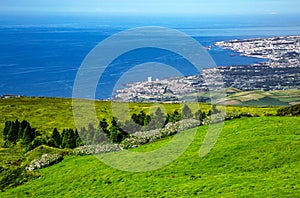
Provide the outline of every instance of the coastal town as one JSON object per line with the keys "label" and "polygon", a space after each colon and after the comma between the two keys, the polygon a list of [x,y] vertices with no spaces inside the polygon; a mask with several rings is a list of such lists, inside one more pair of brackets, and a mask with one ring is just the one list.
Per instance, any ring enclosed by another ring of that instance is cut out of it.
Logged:
{"label": "coastal town", "polygon": [[[201,74],[192,76],[178,77],[152,81],[151,77],[146,81],[129,84],[123,89],[117,90],[113,98],[114,100],[125,101],[175,101],[182,100],[182,96],[188,96],[209,91],[208,81],[221,83],[218,75],[211,75],[217,70],[222,77],[222,82],[225,88],[233,87],[242,91],[259,90],[267,91],[272,90],[299,89],[300,85],[300,36],[287,36],[285,37],[280,37],[264,38],[241,40],[224,41],[215,43],[216,46],[232,50],[239,53],[242,56],[254,57],[268,59],[267,62],[258,63],[250,65],[230,66],[220,66],[216,68],[212,68],[204,69]],[[204,100],[198,97],[198,101]]]}
{"label": "coastal town", "polygon": [[215,46],[224,47],[225,49],[229,49],[241,53],[241,56],[247,56],[259,58],[263,58],[268,59],[268,66],[275,67],[288,67],[299,66],[300,60],[300,36],[289,36],[283,37],[260,38],[256,39],[237,40],[217,42],[216,41]]}

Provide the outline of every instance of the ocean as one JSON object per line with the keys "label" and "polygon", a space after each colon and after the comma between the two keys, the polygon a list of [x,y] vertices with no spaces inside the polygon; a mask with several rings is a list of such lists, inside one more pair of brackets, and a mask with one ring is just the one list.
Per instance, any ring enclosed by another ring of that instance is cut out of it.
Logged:
{"label": "ocean", "polygon": [[[100,42],[112,35],[126,29],[144,26],[160,26],[172,28],[183,32],[195,39],[204,46],[212,46],[215,42],[236,39],[292,35],[300,35],[300,27],[299,16],[285,16],[269,15],[252,17],[248,16],[214,17],[190,17],[185,18],[179,17],[126,17],[108,16],[104,17],[86,16],[77,17],[65,16],[9,16],[1,15],[0,20],[0,95],[11,94],[26,96],[67,97],[72,97],[73,84],[78,70],[82,62],[88,53]],[[104,99],[111,98],[113,90],[119,79],[123,78],[122,84],[134,81],[147,80],[147,76],[154,78],[165,78],[174,76],[178,74],[170,68],[162,69],[163,65],[157,64],[155,71],[150,67],[146,70],[142,70],[129,78],[122,76],[130,68],[148,62],[157,62],[182,70],[184,75],[195,75],[198,71],[191,69],[185,69],[188,62],[181,57],[168,51],[149,48],[145,48],[126,53],[112,62],[99,81],[96,94],[96,99]],[[212,47],[208,52],[218,66],[243,65],[266,61],[268,60],[240,56],[234,52],[216,47]],[[122,86],[118,83],[117,87]]]}

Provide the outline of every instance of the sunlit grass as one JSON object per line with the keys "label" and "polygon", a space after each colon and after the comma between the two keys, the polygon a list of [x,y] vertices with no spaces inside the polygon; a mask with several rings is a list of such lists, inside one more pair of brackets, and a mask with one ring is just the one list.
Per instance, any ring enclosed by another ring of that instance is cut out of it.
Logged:
{"label": "sunlit grass", "polygon": [[[116,170],[102,163],[92,156],[69,156],[60,163],[48,168],[42,169],[38,172],[43,176],[38,179],[18,187],[0,193],[0,197],[78,197],[196,197],[202,196],[209,197],[298,197],[300,190],[299,176],[300,172],[300,146],[299,141],[300,121],[299,117],[262,117],[258,118],[244,118],[226,122],[222,132],[216,144],[209,154],[202,158],[199,157],[199,149],[206,133],[207,126],[200,126],[193,142],[183,155],[169,165],[161,169],[149,172],[133,173]],[[171,137],[134,149],[141,152],[157,149],[168,143]]]}

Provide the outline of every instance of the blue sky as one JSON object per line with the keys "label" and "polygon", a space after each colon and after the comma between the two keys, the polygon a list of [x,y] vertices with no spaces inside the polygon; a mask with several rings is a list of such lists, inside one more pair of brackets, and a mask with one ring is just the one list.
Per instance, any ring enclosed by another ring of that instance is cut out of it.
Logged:
{"label": "blue sky", "polygon": [[232,14],[230,15],[239,14],[299,14],[300,0],[221,0],[144,0],[0,0],[0,13],[6,13],[10,14],[21,13],[69,13],[109,15],[131,14],[136,15],[201,15]]}

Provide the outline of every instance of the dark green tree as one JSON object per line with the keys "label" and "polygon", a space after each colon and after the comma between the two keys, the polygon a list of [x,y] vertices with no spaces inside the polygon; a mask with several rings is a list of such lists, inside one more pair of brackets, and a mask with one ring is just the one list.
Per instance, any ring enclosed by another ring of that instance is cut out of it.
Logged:
{"label": "dark green tree", "polygon": [[88,139],[87,141],[88,133],[88,132],[85,127],[83,127],[79,130],[79,134],[81,138],[80,138],[83,143],[83,144],[88,145]]}
{"label": "dark green tree", "polygon": [[16,143],[17,139],[18,141],[19,127],[19,123],[17,119],[16,122],[12,122],[12,123],[9,130],[8,135],[8,141]]}
{"label": "dark green tree", "polygon": [[20,140],[21,138],[24,139],[24,137],[25,129],[26,129],[28,125],[31,125],[26,121],[24,120],[20,123],[18,136]]}
{"label": "dark green tree", "polygon": [[75,147],[79,147],[84,145],[83,141],[82,141],[78,131],[77,128],[74,133],[75,145]]}
{"label": "dark green tree", "polygon": [[172,122],[173,123],[177,122],[181,120],[181,115],[176,109],[170,116],[168,113],[168,120],[167,118],[168,122]]}
{"label": "dark green tree", "polygon": [[41,145],[46,144],[46,140],[41,136],[38,136],[27,146],[26,151],[26,152],[30,151],[37,147]]}
{"label": "dark green tree", "polygon": [[168,122],[168,120],[164,114],[161,110],[160,108],[157,108],[154,115],[152,113],[151,116],[151,121],[147,127],[146,126],[146,130],[149,130],[163,128]]}
{"label": "dark green tree", "polygon": [[188,119],[193,117],[193,114],[191,110],[188,106],[188,105],[185,104],[182,110],[182,118],[184,119]]}
{"label": "dark green tree", "polygon": [[110,131],[110,135],[109,137],[112,142],[119,143],[128,135],[128,133],[121,129],[118,124],[117,120],[114,116],[111,122],[111,126],[109,131]]}
{"label": "dark green tree", "polygon": [[62,138],[60,134],[57,129],[58,128],[54,128],[53,133],[52,131],[51,138],[52,138],[54,142],[54,146],[57,148],[59,148],[61,146],[62,142]]}
{"label": "dark green tree", "polygon": [[38,135],[38,131],[37,133],[35,128],[31,128],[30,124],[27,122],[26,126],[23,133],[23,139],[22,137],[24,144],[28,145],[26,144],[28,144],[34,140],[34,138]]}
{"label": "dark green tree", "polygon": [[8,139],[8,135],[11,128],[12,122],[13,121],[7,121],[6,120],[5,125],[3,132],[3,136],[4,140],[7,140]]}
{"label": "dark green tree", "polygon": [[109,134],[109,130],[108,129],[109,125],[106,120],[105,118],[103,119],[99,122],[99,127],[98,128],[103,130],[104,133]]}
{"label": "dark green tree", "polygon": [[76,146],[76,141],[74,133],[74,130],[72,129],[64,129],[62,135],[62,148],[75,148]]}
{"label": "dark green tree", "polygon": [[198,110],[195,114],[195,118],[199,120],[200,122],[204,122],[203,121],[206,117],[206,113],[204,111]]}
{"label": "dark green tree", "polygon": [[115,143],[120,143],[124,138],[124,137],[118,127],[117,127],[114,126],[110,128],[110,140]]}
{"label": "dark green tree", "polygon": [[145,111],[142,111],[138,114],[136,114],[134,113],[131,118],[132,118],[133,121],[141,126],[145,126],[146,125],[150,122],[151,118],[151,117],[146,115],[144,112]]}
{"label": "dark green tree", "polygon": [[207,116],[211,116],[212,114],[212,110],[209,110],[207,114]]}

